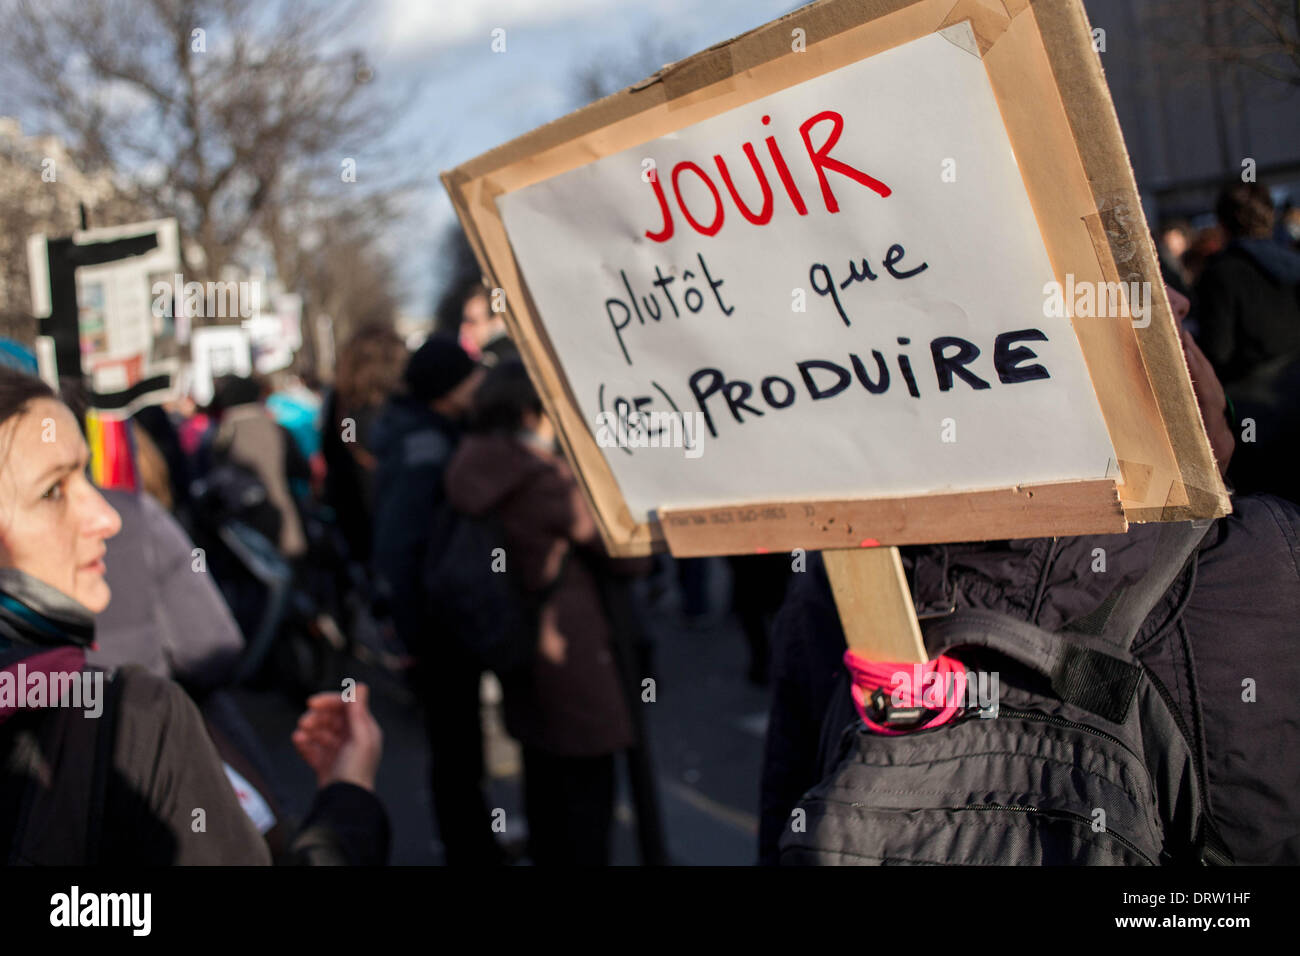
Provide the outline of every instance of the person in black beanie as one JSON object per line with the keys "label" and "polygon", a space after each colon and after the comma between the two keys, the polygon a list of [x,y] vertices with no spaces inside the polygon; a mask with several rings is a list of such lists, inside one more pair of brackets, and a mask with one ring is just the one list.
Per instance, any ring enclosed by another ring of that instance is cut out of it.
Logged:
{"label": "person in black beanie", "polygon": [[394,598],[394,616],[399,636],[412,653],[418,648],[421,625],[417,589],[420,564],[425,554],[434,513],[442,492],[442,471],[459,438],[460,426],[484,373],[454,340],[431,336],[410,358],[403,376],[404,389],[387,402],[375,423],[372,444],[377,463],[374,486],[373,561],[377,575],[387,584]]}
{"label": "person in black beanie", "polygon": [[378,585],[391,595],[393,620],[400,641],[416,660],[413,678],[425,712],[431,751],[431,782],[435,817],[448,864],[491,865],[504,861],[493,836],[483,788],[484,767],[479,695],[482,668],[451,642],[441,641],[425,616],[421,570],[428,551],[436,515],[443,502],[443,474],[461,435],[461,425],[485,373],[454,339],[434,335],[412,354],[404,374],[404,390],[386,403],[374,426],[371,445],[377,461],[374,483],[372,561]]}
{"label": "person in black beanie", "polygon": [[374,427],[373,449],[377,462],[374,486],[373,560],[377,576],[387,586],[394,599],[393,614],[399,637],[411,653],[419,650],[422,624],[418,591],[420,567],[427,549],[433,518],[442,495],[443,470],[459,439],[461,423],[470,407],[473,396],[485,373],[454,340],[433,336],[411,355],[403,376],[405,388],[385,404]]}

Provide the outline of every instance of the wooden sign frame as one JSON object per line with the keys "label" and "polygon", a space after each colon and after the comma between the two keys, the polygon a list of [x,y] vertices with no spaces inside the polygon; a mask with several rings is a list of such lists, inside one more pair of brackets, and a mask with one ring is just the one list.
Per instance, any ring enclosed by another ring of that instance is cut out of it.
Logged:
{"label": "wooden sign frame", "polygon": [[[1230,512],[1229,499],[1211,453],[1116,118],[1081,0],[823,0],[666,68],[640,83],[447,171],[442,178],[489,284],[505,291],[507,325],[577,473],[611,554],[630,557],[668,548],[678,556],[844,548],[1125,531],[1129,522],[1210,518]],[[1116,455],[1119,478],[1020,486],[991,490],[844,501],[806,500],[662,511],[643,524],[634,521],[593,433],[572,393],[518,265],[495,203],[496,198],[964,21],[969,23],[997,101],[1057,280],[1072,273],[1075,282],[1149,282],[1153,294],[1145,328],[1126,317],[1072,320]],[[791,36],[801,29],[806,48],[794,53]]]}

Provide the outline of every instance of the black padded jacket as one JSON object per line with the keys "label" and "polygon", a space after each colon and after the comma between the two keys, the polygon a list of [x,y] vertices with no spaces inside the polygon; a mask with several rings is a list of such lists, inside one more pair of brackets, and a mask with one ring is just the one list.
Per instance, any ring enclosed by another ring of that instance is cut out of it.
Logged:
{"label": "black padded jacket", "polygon": [[[1221,834],[1238,863],[1276,864],[1300,862],[1300,509],[1287,500],[1265,496],[1235,497],[1234,513],[1218,520],[1202,542],[1192,578],[1175,581],[1134,642],[1135,653],[1170,692],[1193,733],[1206,770],[1210,807]],[[1158,526],[1133,524],[1127,534],[1035,539],[901,549],[915,604],[921,618],[957,607],[991,608],[1055,631],[1097,609],[1114,589],[1139,580],[1151,564]],[[855,719],[843,663],[844,637],[820,555],[812,555],[804,574],[796,574],[775,624],[772,653],[773,694],[761,786],[760,863],[776,864],[778,841],[799,798],[828,772],[824,757],[840,731]],[[1178,618],[1171,638],[1151,642],[1154,631]]]}

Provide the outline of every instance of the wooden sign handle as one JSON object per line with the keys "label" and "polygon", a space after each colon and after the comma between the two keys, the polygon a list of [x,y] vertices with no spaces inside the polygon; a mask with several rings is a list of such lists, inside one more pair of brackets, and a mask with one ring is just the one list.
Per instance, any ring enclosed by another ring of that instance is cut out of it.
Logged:
{"label": "wooden sign handle", "polygon": [[908,584],[897,547],[873,547],[869,548],[824,550],[823,558],[848,646],[860,655],[872,661],[908,663],[925,663],[928,659]]}

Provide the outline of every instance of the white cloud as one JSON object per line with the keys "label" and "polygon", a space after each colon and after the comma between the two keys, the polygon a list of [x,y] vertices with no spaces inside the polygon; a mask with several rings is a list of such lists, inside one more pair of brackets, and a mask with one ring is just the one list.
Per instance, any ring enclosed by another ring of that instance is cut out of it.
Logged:
{"label": "white cloud", "polygon": [[559,20],[589,11],[613,8],[615,0],[435,0],[423,3],[412,3],[408,0],[384,0],[383,11],[382,39],[393,55],[402,57],[478,38],[485,44],[491,43],[492,30],[499,27],[506,30],[507,45],[511,28]]}

